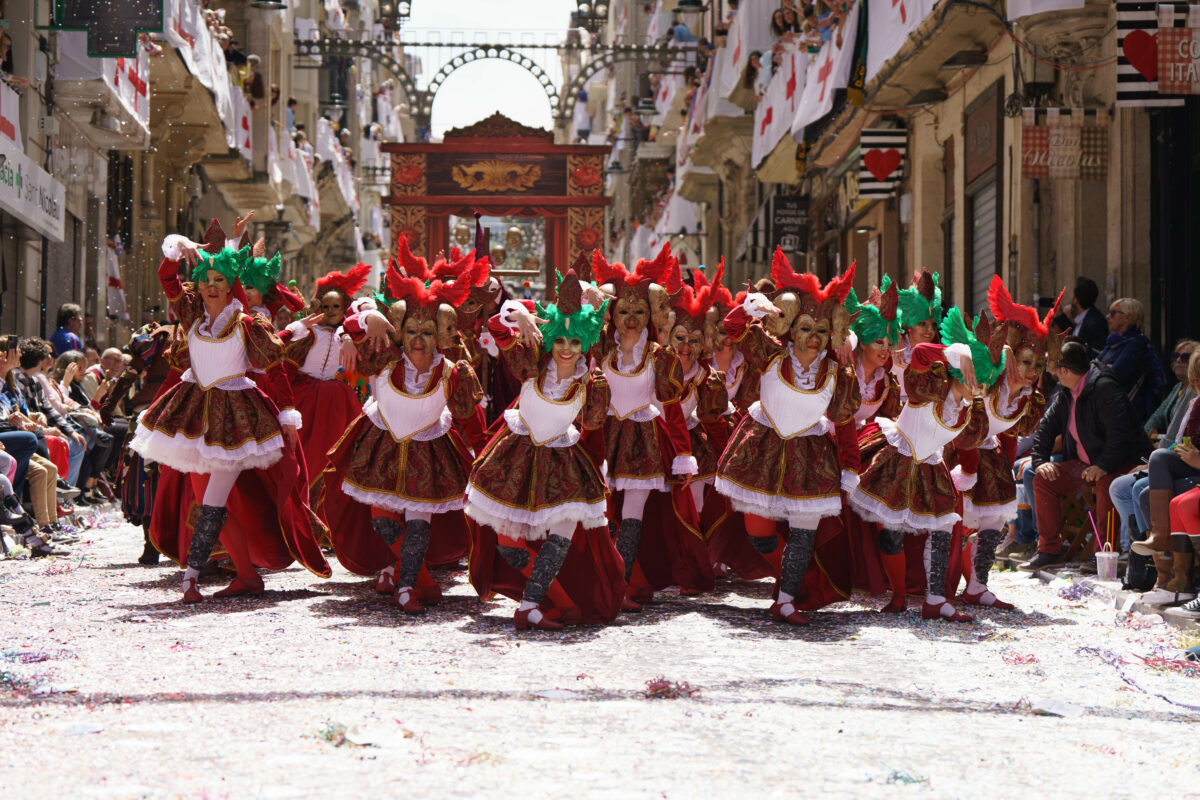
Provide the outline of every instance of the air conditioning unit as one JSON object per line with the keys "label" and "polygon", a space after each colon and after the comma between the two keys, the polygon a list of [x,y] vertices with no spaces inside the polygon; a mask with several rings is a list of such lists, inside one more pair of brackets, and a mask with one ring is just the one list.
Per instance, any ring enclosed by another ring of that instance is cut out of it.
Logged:
{"label": "air conditioning unit", "polygon": [[59,133],[59,122],[57,118],[52,115],[43,114],[39,114],[38,119],[38,132],[45,135],[55,135]]}

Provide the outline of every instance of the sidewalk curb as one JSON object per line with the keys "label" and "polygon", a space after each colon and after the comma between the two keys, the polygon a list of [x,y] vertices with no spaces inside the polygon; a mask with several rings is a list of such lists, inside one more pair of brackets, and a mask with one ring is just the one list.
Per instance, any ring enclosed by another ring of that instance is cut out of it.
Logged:
{"label": "sidewalk curb", "polygon": [[1167,607],[1142,603],[1140,593],[1122,590],[1119,582],[1098,581],[1094,576],[1059,575],[1046,570],[1041,570],[1030,575],[1047,584],[1060,577],[1072,579],[1087,586],[1094,592],[1095,596],[1109,601],[1115,610],[1158,616],[1166,623],[1184,630],[1200,632],[1200,618],[1192,617],[1182,613],[1177,607]]}

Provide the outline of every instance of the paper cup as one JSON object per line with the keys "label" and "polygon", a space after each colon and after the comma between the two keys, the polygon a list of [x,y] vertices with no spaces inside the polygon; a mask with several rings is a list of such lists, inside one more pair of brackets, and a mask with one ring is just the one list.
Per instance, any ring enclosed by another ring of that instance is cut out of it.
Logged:
{"label": "paper cup", "polygon": [[1117,577],[1118,559],[1119,553],[1111,551],[1103,551],[1095,553],[1098,579],[1102,581],[1117,581]]}

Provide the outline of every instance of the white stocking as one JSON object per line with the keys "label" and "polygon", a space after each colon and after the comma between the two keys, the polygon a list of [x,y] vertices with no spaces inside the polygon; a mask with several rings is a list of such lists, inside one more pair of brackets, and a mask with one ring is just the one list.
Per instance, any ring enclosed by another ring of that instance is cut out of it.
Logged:
{"label": "white stocking", "polygon": [[646,503],[650,494],[650,490],[644,489],[625,489],[624,493],[621,516],[623,520],[631,519],[638,520],[642,520]]}
{"label": "white stocking", "polygon": [[706,482],[694,481],[689,484],[689,489],[692,496],[698,516],[703,508]]}
{"label": "white stocking", "polygon": [[240,473],[239,471],[223,471],[210,473],[209,478],[202,501],[204,505],[224,507]]}

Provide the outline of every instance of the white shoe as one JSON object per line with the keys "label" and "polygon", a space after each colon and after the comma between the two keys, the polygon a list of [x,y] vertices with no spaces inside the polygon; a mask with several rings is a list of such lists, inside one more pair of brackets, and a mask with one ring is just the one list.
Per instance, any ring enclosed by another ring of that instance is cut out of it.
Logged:
{"label": "white shoe", "polygon": [[1141,602],[1152,605],[1172,605],[1187,602],[1196,598],[1195,593],[1177,593],[1164,588],[1159,588],[1142,595]]}

